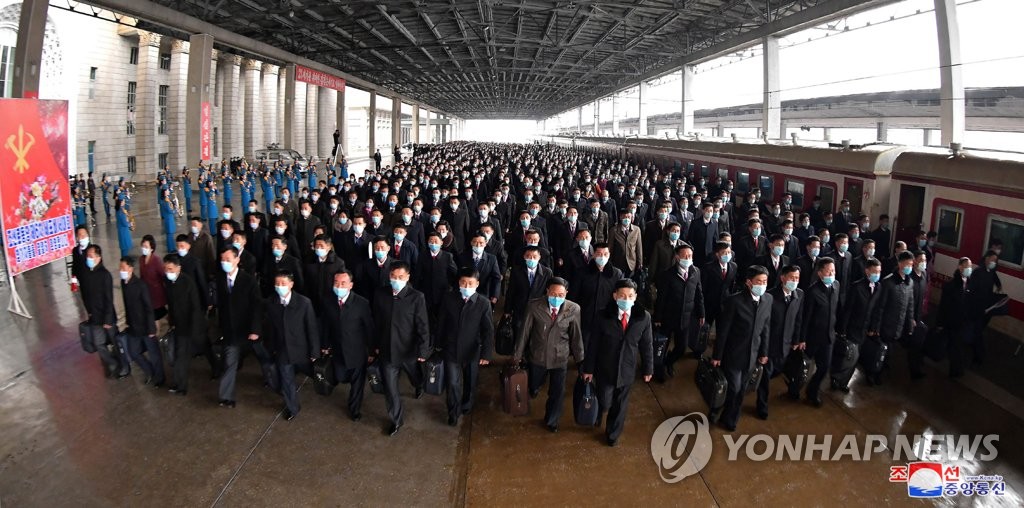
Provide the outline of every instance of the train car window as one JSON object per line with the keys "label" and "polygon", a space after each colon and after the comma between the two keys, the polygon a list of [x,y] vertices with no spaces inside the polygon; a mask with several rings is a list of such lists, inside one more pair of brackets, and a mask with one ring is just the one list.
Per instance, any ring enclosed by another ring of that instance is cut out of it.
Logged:
{"label": "train car window", "polygon": [[818,194],[821,198],[822,206],[823,210],[836,210],[834,199],[835,195],[835,191],[834,187],[825,185],[818,185]]}
{"label": "train car window", "polygon": [[745,171],[738,171],[736,174],[736,188],[740,193],[745,193],[750,191],[750,176],[749,172]]}
{"label": "train car window", "polygon": [[963,219],[964,213],[962,209],[941,205],[937,207],[936,216],[937,231],[938,235],[936,241],[938,245],[954,250],[960,250],[960,245]]}
{"label": "train car window", "polygon": [[803,202],[804,196],[804,183],[801,181],[788,179],[790,180],[786,180],[786,191],[792,195],[792,204],[795,209],[801,209],[805,206]]}
{"label": "train car window", "polygon": [[706,178],[710,177],[710,168],[707,166],[702,166],[701,169],[701,173],[700,171],[701,176]]}
{"label": "train car window", "polygon": [[767,175],[761,175],[759,178],[759,185],[762,195],[762,201],[767,202],[772,202],[775,200],[774,189],[774,180],[773,176]]}
{"label": "train car window", "polygon": [[[717,171],[718,171],[718,176],[720,180],[724,182],[725,181],[729,179],[728,168],[720,167],[719,167]],[[702,167],[702,173],[703,171],[706,166]]]}
{"label": "train car window", "polygon": [[[687,171],[694,171],[695,167],[694,163],[690,162],[689,161],[686,165],[687,167]],[[707,167],[705,166],[701,168],[703,169],[702,170]]]}
{"label": "train car window", "polygon": [[1003,245],[999,259],[1001,265],[1017,268],[1024,268],[1024,220],[993,215],[990,215],[986,240],[986,245],[996,238],[1002,241]]}

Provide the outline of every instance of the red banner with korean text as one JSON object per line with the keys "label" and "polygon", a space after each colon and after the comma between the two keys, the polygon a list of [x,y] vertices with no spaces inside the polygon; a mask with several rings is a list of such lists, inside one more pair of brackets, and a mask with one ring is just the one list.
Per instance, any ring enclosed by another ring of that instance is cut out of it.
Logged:
{"label": "red banner with korean text", "polygon": [[205,101],[201,103],[200,145],[201,154],[200,159],[207,162],[211,157],[211,109],[209,101]]}
{"label": "red banner with korean text", "polygon": [[71,200],[68,182],[68,102],[58,100],[0,99],[0,148],[0,206],[5,253],[9,275],[16,275],[70,255],[73,248],[73,223],[71,215]]}
{"label": "red banner with korean text", "polygon": [[296,81],[304,82],[322,87],[329,88],[344,92],[346,82],[344,79],[319,71],[306,67],[300,65],[296,65],[295,76]]}

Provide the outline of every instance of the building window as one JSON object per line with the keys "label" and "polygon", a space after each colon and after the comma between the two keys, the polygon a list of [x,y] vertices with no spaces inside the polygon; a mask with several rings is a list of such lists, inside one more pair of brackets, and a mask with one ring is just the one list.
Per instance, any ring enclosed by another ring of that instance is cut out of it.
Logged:
{"label": "building window", "polygon": [[165,70],[170,70],[171,55],[168,53],[161,53],[160,56],[159,65],[160,69]]}
{"label": "building window", "polygon": [[97,77],[97,67],[91,67],[89,75],[89,81],[88,96],[90,100],[95,98],[96,85]]}
{"label": "building window", "polygon": [[213,126],[211,135],[212,141],[212,155],[216,155],[220,153],[219,151],[218,134],[218,128]]}
{"label": "building window", "polygon": [[993,215],[990,214],[986,242],[987,246],[995,239],[1000,240],[1003,245],[999,257],[1000,264],[1019,269],[1024,267],[1024,221],[1017,219]]}
{"label": "building window", "polygon": [[87,145],[88,147],[87,153],[88,155],[88,169],[89,173],[93,173],[95,168],[94,166],[95,158],[95,151],[96,141],[90,140]]}
{"label": "building window", "polygon": [[132,65],[137,65],[138,63],[139,49],[136,45],[130,48],[129,63]]}
{"label": "building window", "polygon": [[158,165],[161,170],[168,166],[168,153],[159,153],[158,156]]}
{"label": "building window", "polygon": [[936,220],[938,236],[936,240],[939,245],[954,250],[959,250],[964,213],[962,209],[945,206],[938,206]]}
{"label": "building window", "polygon": [[159,86],[158,99],[158,113],[159,117],[158,122],[158,134],[166,134],[167,132],[168,96],[169,86],[165,85]]}
{"label": "building window", "polygon": [[135,135],[135,124],[134,126],[137,83],[133,81],[128,82],[127,105],[127,135]]}
{"label": "building window", "polygon": [[136,157],[134,156],[129,156],[127,159],[128,172],[131,173],[135,173],[136,171]]}
{"label": "building window", "polygon": [[792,197],[792,205],[794,209],[799,209],[803,207],[804,191],[804,184],[802,181],[792,180],[786,180],[786,192],[790,193]]}
{"label": "building window", "polygon": [[14,47],[8,46],[0,46],[0,97],[12,97],[13,79],[14,57]]}

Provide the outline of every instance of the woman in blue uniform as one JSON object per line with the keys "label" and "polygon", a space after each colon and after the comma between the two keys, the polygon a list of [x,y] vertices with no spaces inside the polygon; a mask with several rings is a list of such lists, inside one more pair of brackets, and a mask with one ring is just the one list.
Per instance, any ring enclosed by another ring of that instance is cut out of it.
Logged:
{"label": "woman in blue uniform", "polygon": [[121,256],[128,256],[132,248],[131,228],[131,224],[129,219],[122,198],[116,197],[114,203],[116,219],[118,240]]}
{"label": "woman in blue uniform", "polygon": [[210,172],[211,171],[201,166],[199,177],[200,211],[200,219],[205,221],[207,219],[208,197],[208,185]]}
{"label": "woman in blue uniform", "polygon": [[208,231],[217,231],[216,224],[218,218],[217,191],[216,182],[212,180],[208,183],[207,192],[207,207],[206,214],[209,226]]}
{"label": "woman in blue uniform", "polygon": [[252,197],[252,185],[251,174],[244,166],[241,170],[239,184],[241,195],[241,206],[247,206]]}
{"label": "woman in blue uniform", "polygon": [[80,188],[75,190],[74,205],[74,224],[76,228],[80,226],[87,226],[86,207],[85,198]]}
{"label": "woman in blue uniform", "polygon": [[264,210],[271,211],[271,206],[274,199],[275,199],[274,190],[273,176],[270,170],[264,166],[262,174],[260,179],[262,187],[264,199],[266,203]]}
{"label": "woman in blue uniform", "polygon": [[307,184],[308,188],[311,191],[317,187],[317,174],[315,165],[309,165],[307,175]]}
{"label": "woman in blue uniform", "polygon": [[162,197],[159,202],[159,207],[161,218],[162,228],[166,238],[168,253],[176,252],[175,234],[176,232],[175,214],[176,212],[170,199],[170,191],[168,189],[163,191]]}
{"label": "woman in blue uniform", "polygon": [[287,188],[289,189],[291,196],[298,196],[299,181],[301,176],[299,172],[299,165],[294,165],[289,169],[288,176]]}
{"label": "woman in blue uniform", "polygon": [[273,177],[275,182],[275,199],[281,198],[282,193],[282,189],[284,186],[284,180],[285,176],[284,172],[280,166],[275,162],[274,168],[272,172]]}
{"label": "woman in blue uniform", "polygon": [[192,210],[191,202],[192,198],[192,181],[189,168],[185,167],[182,172],[182,185],[186,208],[187,215],[191,218]]}
{"label": "woman in blue uniform", "polygon": [[224,205],[230,205],[233,197],[233,187],[232,183],[234,178],[231,173],[230,168],[225,167],[222,174],[223,184],[223,195]]}

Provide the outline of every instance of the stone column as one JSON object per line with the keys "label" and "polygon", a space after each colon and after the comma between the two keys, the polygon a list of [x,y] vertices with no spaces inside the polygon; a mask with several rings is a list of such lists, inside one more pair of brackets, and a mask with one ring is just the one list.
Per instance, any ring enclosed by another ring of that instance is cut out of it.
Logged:
{"label": "stone column", "polygon": [[319,134],[318,129],[319,125],[318,120],[318,92],[319,86],[306,83],[306,108],[305,112],[306,142],[304,152],[309,155],[315,156],[324,155],[318,152],[318,138]]}
{"label": "stone column", "polygon": [[687,65],[682,68],[681,85],[681,118],[679,128],[677,135],[682,136],[694,131],[694,93],[693,89],[694,75],[694,71],[692,66]]}
{"label": "stone column", "polygon": [[372,157],[376,150],[376,92],[370,90],[369,101],[369,107],[367,116],[368,126],[368,146],[369,156]]}
{"label": "stone column", "polygon": [[641,138],[648,135],[648,115],[649,113],[647,103],[649,93],[648,90],[648,82],[643,81],[639,84],[638,95],[638,101],[639,105],[638,112],[638,132]]}
{"label": "stone column", "polygon": [[[212,136],[212,125],[203,128],[203,108],[204,102],[209,114],[205,120],[208,124],[212,123],[212,96],[213,90],[212,57],[214,38],[206,34],[198,34],[190,37],[188,48],[189,56],[187,71],[187,81],[184,98],[185,102],[185,148],[184,163],[193,168],[200,160],[212,160],[212,138],[203,139],[204,135]],[[210,147],[211,153],[203,159],[202,146],[205,142]]]}
{"label": "stone column", "polygon": [[220,64],[223,68],[220,76],[224,81],[221,88],[223,94],[222,105],[222,125],[223,141],[221,148],[221,158],[226,159],[244,155],[243,135],[244,129],[244,114],[242,108],[242,92],[240,82],[241,62],[242,58],[238,55],[221,53]]}
{"label": "stone column", "polygon": [[778,139],[782,137],[781,99],[780,86],[779,51],[779,38],[772,36],[763,38],[763,93],[762,116],[762,128],[768,139]]}
{"label": "stone column", "polygon": [[885,121],[877,121],[876,124],[876,140],[879,142],[887,142],[888,127],[888,123]]}
{"label": "stone column", "polygon": [[278,91],[279,67],[273,64],[263,63],[261,67],[261,99],[259,107],[262,111],[263,117],[263,145],[257,148],[264,148],[268,143],[281,143],[280,132],[278,128],[279,118],[279,96]]}
{"label": "stone column", "polygon": [[427,139],[424,141],[426,144],[430,144],[434,143],[433,134],[431,127],[431,117],[432,113],[428,110],[424,110],[425,114],[425,127]]}
{"label": "stone column", "polygon": [[411,137],[411,142],[417,145],[420,141],[420,131],[419,133],[420,125],[420,108],[418,104],[413,104],[412,109]]}
{"label": "stone column", "polygon": [[340,130],[340,141],[341,147],[338,157],[349,154],[349,146],[348,142],[349,136],[349,132],[347,120],[346,98],[344,89],[337,91],[336,118],[336,128]]}
{"label": "stone column", "polygon": [[392,132],[391,151],[393,155],[394,146],[400,146],[402,143],[402,138],[401,134],[402,130],[401,119],[401,109],[402,103],[400,98],[395,97],[392,101],[392,109],[391,116]]}
{"label": "stone column", "polygon": [[306,128],[307,124],[306,118],[307,98],[307,83],[296,81],[294,90],[293,101],[294,106],[292,118],[293,130],[293,135],[290,146],[286,147],[293,149],[301,153],[308,154],[306,141],[308,133]]}
{"label": "stone column", "polygon": [[136,67],[135,142],[136,170],[139,175],[154,175],[158,169],[157,142],[157,119],[159,74],[159,49],[161,36],[140,30],[138,63]]}
{"label": "stone column", "polygon": [[169,83],[168,108],[168,126],[169,142],[168,163],[172,170],[176,172],[189,163],[186,148],[186,103],[188,80],[189,58],[189,41],[174,40],[171,45],[171,63]]}
{"label": "stone column", "polygon": [[18,98],[38,98],[41,72],[43,47],[49,0],[22,0],[19,24],[14,51],[14,64],[12,96]]}
{"label": "stone column", "polygon": [[594,111],[593,124],[593,131],[592,135],[596,137],[596,136],[600,136],[600,99],[594,101],[593,106]]}
{"label": "stone column", "polygon": [[262,93],[261,88],[262,80],[261,76],[262,62],[251,59],[245,59],[242,64],[244,95],[243,116],[244,122],[243,155],[248,158],[253,156],[256,150],[264,147],[263,120],[265,104],[261,99]]}
{"label": "stone column", "polygon": [[[288,73],[286,69],[280,69],[278,77],[277,100],[277,137],[274,141],[282,147],[289,145],[291,141],[290,131],[286,133],[285,125],[287,116],[286,113],[286,105],[292,96],[287,95],[286,91],[288,79]],[[292,79],[294,79],[294,74],[292,74]]]}
{"label": "stone column", "polygon": [[611,99],[612,103],[612,109],[611,113],[612,117],[612,137],[618,137],[620,134],[620,124],[618,106],[618,97],[617,93],[612,95]]}
{"label": "stone column", "polygon": [[322,87],[318,87],[318,94],[317,103],[318,107],[317,120],[317,153],[325,158],[330,157],[333,146],[333,133],[335,128],[336,116],[337,91],[332,88]]}
{"label": "stone column", "polygon": [[962,76],[962,64],[956,0],[935,0],[935,10],[938,36],[940,83],[940,106],[941,144],[948,147],[950,143],[963,143],[966,128],[965,107],[965,92]]}
{"label": "stone column", "polygon": [[[215,49],[210,49],[211,58],[210,67],[210,87],[208,96],[210,121],[210,156],[209,161],[219,160],[223,151],[223,133],[221,112],[223,103],[223,77],[219,74],[222,70],[219,64],[220,52]],[[211,48],[213,43],[211,38]]]}

